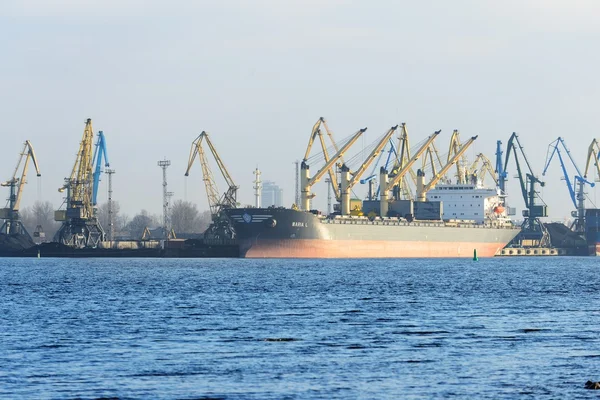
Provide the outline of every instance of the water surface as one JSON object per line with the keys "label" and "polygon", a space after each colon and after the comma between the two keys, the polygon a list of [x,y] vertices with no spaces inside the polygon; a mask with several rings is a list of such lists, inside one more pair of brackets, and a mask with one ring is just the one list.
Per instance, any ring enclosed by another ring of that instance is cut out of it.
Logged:
{"label": "water surface", "polygon": [[386,398],[597,398],[597,392],[582,389],[587,379],[600,380],[600,277],[597,258],[504,258],[472,260],[416,259],[412,260],[77,259],[0,259],[0,398],[96,398],[100,397],[170,399],[221,398],[225,399]]}

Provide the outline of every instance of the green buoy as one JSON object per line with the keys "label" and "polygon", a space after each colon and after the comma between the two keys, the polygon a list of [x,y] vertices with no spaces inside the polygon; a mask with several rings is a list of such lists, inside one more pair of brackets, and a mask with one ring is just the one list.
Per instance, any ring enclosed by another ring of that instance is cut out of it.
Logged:
{"label": "green buoy", "polygon": [[473,261],[478,261],[477,253],[477,249],[474,249],[473,254]]}

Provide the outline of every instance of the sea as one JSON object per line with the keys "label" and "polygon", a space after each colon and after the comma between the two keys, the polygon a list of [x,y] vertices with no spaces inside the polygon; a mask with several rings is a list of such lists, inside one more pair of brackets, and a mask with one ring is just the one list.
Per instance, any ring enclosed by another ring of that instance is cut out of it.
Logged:
{"label": "sea", "polygon": [[598,399],[600,392],[583,388],[587,380],[600,381],[600,261],[596,258],[554,257],[479,259],[355,259],[351,260],[153,259],[116,259],[0,258],[0,399],[462,399]]}

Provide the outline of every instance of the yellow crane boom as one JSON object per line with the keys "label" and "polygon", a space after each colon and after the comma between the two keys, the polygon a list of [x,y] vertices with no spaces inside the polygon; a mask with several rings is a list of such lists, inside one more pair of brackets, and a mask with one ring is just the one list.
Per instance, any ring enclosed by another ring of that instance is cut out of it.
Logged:
{"label": "yellow crane boom", "polygon": [[85,126],[83,135],[72,171],[70,177],[65,180],[65,184],[58,191],[63,192],[68,188],[67,205],[67,215],[70,214],[69,209],[79,209],[77,215],[71,214],[80,219],[88,219],[94,216],[92,200],[93,188],[93,144],[94,134],[92,124],[92,120],[88,118]]}
{"label": "yellow crane boom", "polygon": [[[492,163],[487,156],[480,152],[476,157],[474,161],[471,165],[469,169],[469,174],[476,174],[479,180],[483,181],[486,173],[490,175],[496,185],[498,185],[498,180],[497,173],[492,165]],[[483,164],[479,167],[480,162]]]}
{"label": "yellow crane boom", "polygon": [[590,144],[588,150],[588,152],[584,174],[584,178],[587,178],[588,173],[591,162],[593,158],[593,163],[596,168],[597,176],[595,180],[597,181],[600,180],[600,167],[599,162],[600,150],[600,146],[597,140],[594,138]]}
{"label": "yellow crane boom", "polygon": [[[321,116],[318,121],[313,126],[303,161],[303,162],[307,162],[316,137],[318,136],[325,162],[329,162],[330,158],[326,143],[321,130],[321,126],[324,128],[326,133],[336,152],[340,150],[339,149],[328,126],[327,121]],[[333,165],[328,171],[331,186],[337,202],[340,201],[340,190]],[[340,159],[343,164],[343,156]]]}
{"label": "yellow crane boom", "polygon": [[[460,141],[459,132],[458,130],[454,130],[451,137],[447,159],[448,163],[460,150],[463,147]],[[461,162],[455,161],[457,172],[456,170],[457,183],[463,184],[466,180],[465,171],[465,167],[460,163],[466,163],[466,158],[459,156]]]}
{"label": "yellow crane boom", "polygon": [[405,164],[394,176],[390,176],[391,180],[385,185],[380,182],[380,186],[385,189],[386,192],[392,189],[410,170],[414,164],[433,142],[438,136],[441,131],[440,129],[432,134],[426,139],[424,143]]}
{"label": "yellow crane boom", "polygon": [[417,173],[419,178],[417,186],[417,201],[426,201],[426,193],[439,182],[439,181],[453,165],[459,161],[459,159],[466,151],[477,138],[479,136],[473,136],[464,144],[460,148],[453,156],[443,168],[436,174],[428,184],[424,185],[424,174],[422,171]]}
{"label": "yellow crane boom", "polygon": [[351,179],[350,176],[349,168],[344,164],[341,169],[342,173],[341,182],[341,203],[342,215],[350,215],[350,189],[359,181],[361,176],[377,157],[387,143],[387,142],[395,132],[399,125],[395,125],[389,129],[371,152],[367,158],[355,172]]}
{"label": "yellow crane boom", "polygon": [[301,164],[301,209],[307,211],[310,209],[310,199],[314,197],[310,192],[311,187],[322,178],[323,175],[331,169],[335,162],[339,160],[350,146],[352,146],[367,129],[368,128],[363,128],[355,133],[322,168],[311,179],[309,166],[304,160]]}
{"label": "yellow crane boom", "polygon": [[5,182],[0,183],[1,186],[10,188],[10,194],[8,200],[7,208],[0,209],[0,219],[5,220],[0,228],[0,233],[11,234],[22,234],[29,236],[19,217],[19,209],[24,187],[27,182],[27,176],[30,159],[33,163],[38,177],[41,176],[39,167],[33,146],[29,140],[26,140],[22,151],[20,152],[18,161],[15,169],[12,178]]}
{"label": "yellow crane boom", "polygon": [[[222,209],[227,208],[233,208],[237,207],[237,193],[238,187],[234,182],[226,167],[209,137],[209,135],[206,131],[202,131],[200,135],[193,141],[188,162],[188,166],[185,173],[187,177],[197,156],[201,166],[210,209],[213,219],[217,217]],[[219,198],[219,192],[212,172],[202,145],[203,142],[206,142],[228,187],[226,191]]]}
{"label": "yellow crane boom", "polygon": [[[22,152],[20,152],[18,161],[11,179],[0,184],[2,187],[11,187],[11,194],[9,200],[9,208],[13,211],[18,211],[20,206],[24,186],[27,182],[27,176],[30,159],[33,163],[38,177],[41,176],[39,167],[33,146],[29,140],[26,140]],[[19,178],[19,171],[22,165],[22,170]]]}

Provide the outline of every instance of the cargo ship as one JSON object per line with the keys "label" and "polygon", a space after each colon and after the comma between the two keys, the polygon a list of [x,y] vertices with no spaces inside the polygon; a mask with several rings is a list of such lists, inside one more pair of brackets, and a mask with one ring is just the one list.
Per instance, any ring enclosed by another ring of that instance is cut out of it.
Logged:
{"label": "cargo ship", "polygon": [[497,189],[486,188],[473,184],[443,184],[428,192],[426,201],[398,200],[389,202],[389,211],[384,218],[375,214],[379,201],[359,201],[363,216],[343,215],[322,215],[316,211],[303,211],[292,208],[246,208],[228,209],[223,211],[230,220],[240,247],[240,256],[248,258],[355,258],[472,257],[475,249],[479,257],[491,257],[497,255],[519,233],[520,228],[511,222],[502,206],[502,197]]}

